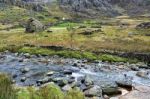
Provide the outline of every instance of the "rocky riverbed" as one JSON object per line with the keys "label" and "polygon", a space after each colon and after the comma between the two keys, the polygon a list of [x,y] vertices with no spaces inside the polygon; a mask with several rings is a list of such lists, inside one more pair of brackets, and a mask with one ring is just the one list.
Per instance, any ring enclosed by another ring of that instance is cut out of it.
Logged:
{"label": "rocky riverbed", "polygon": [[130,92],[132,90],[138,86],[143,86],[149,89],[150,85],[150,70],[148,66],[144,63],[138,63],[134,64],[118,62],[116,63],[103,62],[99,61],[95,61],[89,62],[89,61],[85,59],[79,60],[75,59],[63,58],[56,56],[47,56],[35,55],[31,55],[27,53],[13,53],[9,52],[5,51],[7,52],[0,53],[0,72],[5,73],[6,73],[12,77],[12,83],[16,84],[18,86],[36,86],[38,87],[48,83],[54,83],[58,85],[62,90],[67,91],[73,88],[77,88],[83,91],[85,95],[88,99],[90,99],[94,97],[97,99],[101,99],[103,96],[105,99],[109,99],[110,96],[111,98],[112,99],[128,99],[126,98],[119,98],[121,95],[121,97],[125,94]]}

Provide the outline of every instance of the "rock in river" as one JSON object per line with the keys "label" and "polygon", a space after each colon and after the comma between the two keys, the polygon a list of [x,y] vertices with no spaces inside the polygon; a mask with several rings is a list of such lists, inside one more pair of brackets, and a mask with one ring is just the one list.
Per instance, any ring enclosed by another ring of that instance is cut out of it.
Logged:
{"label": "rock in river", "polygon": [[23,67],[20,71],[23,73],[26,73],[30,71],[30,69],[26,67],[24,69]]}
{"label": "rock in river", "polygon": [[116,82],[119,87],[122,87],[132,89],[132,78],[125,76],[125,79],[124,79],[117,81]]}
{"label": "rock in river", "polygon": [[53,71],[51,71],[46,74],[47,76],[51,76],[56,72]]}
{"label": "rock in river", "polygon": [[103,94],[110,95],[118,95],[122,93],[117,87],[112,88],[114,87],[111,88],[111,87],[106,88],[108,87],[105,88],[102,88],[102,90]]}
{"label": "rock in river", "polygon": [[61,89],[64,91],[68,91],[72,89],[70,85],[66,85]]}
{"label": "rock in river", "polygon": [[88,76],[86,75],[84,80],[83,83],[87,86],[93,85],[94,83],[92,79]]}
{"label": "rock in river", "polygon": [[23,82],[25,82],[27,78],[26,77],[22,77],[20,81]]}
{"label": "rock in river", "polygon": [[31,56],[29,53],[25,53],[24,56],[26,58],[30,58]]}
{"label": "rock in river", "polygon": [[102,91],[101,87],[100,87],[96,85],[95,86],[91,88],[84,91],[85,96],[90,97],[99,96],[97,97],[102,97]]}
{"label": "rock in river", "polygon": [[139,71],[139,73],[138,71],[136,75],[143,78],[148,78],[148,75],[149,73],[145,71]]}
{"label": "rock in river", "polygon": [[68,84],[68,81],[64,79],[62,79],[58,81],[57,80],[57,84],[61,87],[62,87]]}
{"label": "rock in river", "polygon": [[135,86],[134,90],[129,93],[125,95],[120,97],[119,99],[150,99],[150,87],[146,86]]}
{"label": "rock in river", "polygon": [[67,69],[63,71],[65,73],[63,74],[71,75],[72,74],[72,70]]}
{"label": "rock in river", "polygon": [[130,66],[131,70],[135,71],[139,71],[139,67],[135,65],[131,65],[131,68]]}

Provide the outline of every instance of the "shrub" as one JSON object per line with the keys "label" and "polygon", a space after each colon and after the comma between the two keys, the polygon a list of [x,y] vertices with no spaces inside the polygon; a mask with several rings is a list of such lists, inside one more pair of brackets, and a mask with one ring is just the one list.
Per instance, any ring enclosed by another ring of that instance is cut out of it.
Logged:
{"label": "shrub", "polygon": [[84,99],[84,96],[82,92],[78,90],[74,90],[76,89],[72,90],[71,90],[68,92],[67,93],[64,99]]}
{"label": "shrub", "polygon": [[44,87],[40,88],[38,92],[41,98],[42,99],[64,99],[64,95],[62,91],[60,90],[61,89],[56,86],[57,85],[52,84],[50,84]]}
{"label": "shrub", "polygon": [[13,87],[11,83],[11,79],[7,76],[4,74],[0,74],[0,99],[16,99],[16,91]]}

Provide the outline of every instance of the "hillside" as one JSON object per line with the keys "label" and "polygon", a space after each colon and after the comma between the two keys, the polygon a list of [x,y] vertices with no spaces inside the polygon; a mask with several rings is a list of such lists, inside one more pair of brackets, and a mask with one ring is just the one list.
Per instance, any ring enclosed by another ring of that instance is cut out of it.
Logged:
{"label": "hillside", "polygon": [[[2,0],[1,2],[8,4],[16,5],[22,7],[27,6],[32,6],[32,7],[35,11],[39,10],[38,11],[44,10],[51,5],[52,7],[49,9],[47,10],[52,10],[53,8],[57,7],[61,9],[60,13],[62,13],[64,12],[68,14],[68,13],[73,16],[86,17],[97,17],[108,16],[110,17],[115,16],[122,15],[126,14],[131,16],[140,15],[147,13],[149,13],[150,4],[150,0],[93,0],[95,1],[91,0],[16,0]],[[27,8],[29,7],[25,7]],[[55,7],[54,6],[55,4]]]}
{"label": "hillside", "polygon": [[144,13],[148,13],[149,11],[150,5],[150,1],[148,0],[93,0],[95,1],[91,0],[58,0],[60,1],[60,5],[64,10],[74,14],[75,15],[81,16],[92,17],[97,16],[95,17],[102,16],[113,16],[125,14],[132,15],[140,15]]}

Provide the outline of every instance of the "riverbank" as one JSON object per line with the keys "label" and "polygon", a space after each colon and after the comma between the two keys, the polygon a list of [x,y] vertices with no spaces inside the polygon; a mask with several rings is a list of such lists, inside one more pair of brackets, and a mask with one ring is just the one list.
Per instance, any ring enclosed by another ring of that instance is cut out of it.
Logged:
{"label": "riverbank", "polygon": [[[29,53],[34,55],[38,55],[39,54],[45,56],[50,56],[57,55],[61,57],[70,58],[84,59],[88,59],[89,61],[98,60],[112,62],[127,62],[134,63],[139,62],[141,61],[137,59],[133,57],[131,58],[127,57],[129,58],[122,57],[124,56],[114,55],[113,53],[109,53],[105,52],[107,53],[101,52],[102,53],[96,52],[86,51],[74,49],[74,50],[69,48],[65,48],[60,46],[48,46],[44,47],[46,46],[38,47],[29,45],[21,46],[9,45],[11,46],[8,46],[0,48],[1,53],[2,52],[7,50],[12,52],[25,53]],[[142,61],[144,60],[140,60]]]}

